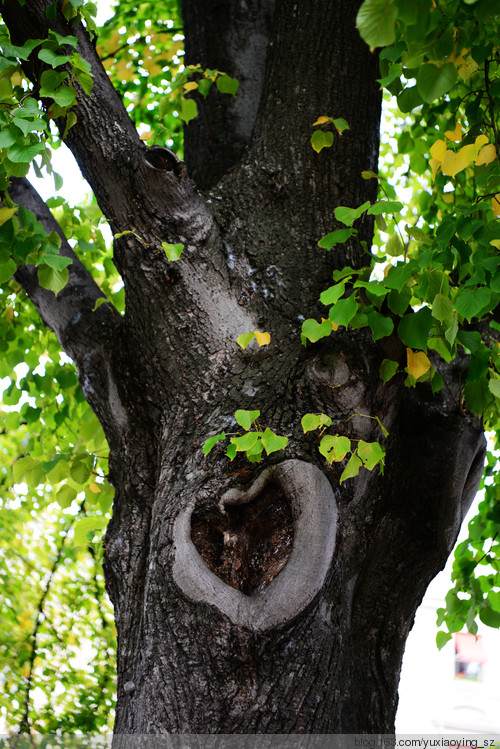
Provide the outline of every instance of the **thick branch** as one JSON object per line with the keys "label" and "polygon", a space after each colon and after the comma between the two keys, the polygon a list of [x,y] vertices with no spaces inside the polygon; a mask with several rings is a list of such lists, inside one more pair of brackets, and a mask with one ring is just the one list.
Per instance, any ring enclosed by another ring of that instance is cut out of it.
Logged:
{"label": "thick branch", "polygon": [[94,280],[73,251],[60,227],[38,193],[25,178],[13,178],[9,190],[10,195],[15,202],[32,211],[48,233],[56,231],[62,239],[60,254],[71,259],[72,263],[68,268],[69,274],[68,283],[57,296],[52,292],[40,286],[35,265],[20,266],[15,276],[39,312],[45,324],[53,330],[66,353],[78,363],[91,350],[107,341],[121,319],[118,313],[109,303],[102,305],[94,312],[92,311],[97,300],[104,296]]}
{"label": "thick branch", "polygon": [[[148,243],[152,241],[152,236],[144,236],[150,223],[158,224],[158,215],[162,215],[160,240],[177,241],[189,241],[191,211],[185,221],[186,206],[193,202],[201,203],[187,180],[174,173],[175,164],[164,161],[154,173],[147,161],[149,151],[139,138],[135,128],[108,76],[99,58],[93,41],[82,24],[74,25],[67,22],[59,11],[55,20],[47,21],[45,10],[51,4],[46,0],[32,0],[21,8],[17,0],[6,0],[0,3],[0,10],[14,43],[23,44],[27,39],[43,37],[51,29],[64,36],[72,35],[78,38],[77,52],[92,66],[93,86],[90,97],[83,91],[77,81],[71,81],[77,92],[77,99],[72,111],[78,119],[68,132],[65,141],[75,157],[82,172],[93,190],[100,207],[115,233],[135,229]],[[36,49],[24,69],[26,74],[35,85],[35,94],[46,65],[38,59]],[[66,121],[64,117],[56,122],[62,134],[65,129]],[[68,63],[60,68],[70,70],[72,66]],[[171,179],[163,179],[166,173]]]}
{"label": "thick branch", "polygon": [[37,309],[43,321],[56,335],[63,349],[76,363],[81,384],[89,402],[100,418],[105,428],[115,426],[116,416],[113,412],[116,408],[109,380],[109,363],[119,331],[122,326],[122,318],[110,303],[102,304],[93,312],[96,301],[104,296],[92,277],[72,250],[58,224],[37,192],[25,178],[12,180],[9,190],[12,199],[34,213],[47,232],[57,231],[62,240],[60,254],[73,260],[68,268],[69,274],[67,285],[56,296],[53,292],[41,287],[38,280],[37,269],[31,265],[19,266],[15,277]]}

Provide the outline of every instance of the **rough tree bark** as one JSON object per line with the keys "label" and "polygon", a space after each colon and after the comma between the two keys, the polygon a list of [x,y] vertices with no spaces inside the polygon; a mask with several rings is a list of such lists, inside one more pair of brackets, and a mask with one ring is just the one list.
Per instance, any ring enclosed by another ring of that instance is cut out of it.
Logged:
{"label": "rough tree bark", "polygon": [[[210,96],[186,134],[187,177],[167,151],[142,145],[83,28],[77,27],[80,53],[91,62],[96,82],[91,98],[79,91],[76,122],[66,139],[114,232],[134,231],[115,240],[114,259],[126,287],[126,312],[123,319],[107,304],[92,312],[98,291],[84,267],[74,262],[67,287],[57,296],[39,289],[30,268],[20,269],[18,278],[77,366],[82,390],[104,426],[110,446],[110,479],[116,490],[113,518],[107,531],[105,572],[118,629],[118,695],[115,730],[119,733],[372,733],[393,731],[401,657],[416,609],[430,580],[445,563],[480,478],[484,451],[481,423],[459,406],[459,364],[447,368],[446,387],[434,398],[425,384],[409,391],[398,376],[384,387],[377,374],[383,357],[405,360],[402,346],[394,336],[374,344],[364,330],[340,333],[304,349],[299,336],[302,319],[322,316],[319,294],[330,283],[332,268],[360,262],[355,245],[326,257],[317,249],[317,239],[334,228],[333,208],[375,199],[375,185],[360,178],[362,169],[377,170],[380,96],[376,55],[370,53],[355,31],[356,1],[249,0],[245,5],[226,0],[183,0],[188,61],[222,69],[242,82],[238,98]],[[339,486],[340,467],[327,465],[317,451],[317,438],[301,434],[300,416],[307,412],[328,412],[337,431],[363,440],[378,439],[376,422],[355,414],[378,416],[389,430],[385,476],[367,472]],[[205,459],[200,448],[206,436],[234,428],[237,408],[260,409],[262,424],[289,438],[287,449],[253,465],[240,458],[230,464],[217,447]],[[44,0],[5,0],[0,7],[15,44],[48,28]],[[320,114],[346,118],[351,129],[318,155],[310,146],[311,125]],[[13,182],[11,194],[49,224],[42,202],[24,179]],[[236,336],[257,329],[271,331],[270,347],[239,349]],[[169,264],[160,242],[184,242],[181,260]],[[62,34],[69,30],[61,15],[49,23]],[[36,81],[42,70],[31,60],[26,72]]]}

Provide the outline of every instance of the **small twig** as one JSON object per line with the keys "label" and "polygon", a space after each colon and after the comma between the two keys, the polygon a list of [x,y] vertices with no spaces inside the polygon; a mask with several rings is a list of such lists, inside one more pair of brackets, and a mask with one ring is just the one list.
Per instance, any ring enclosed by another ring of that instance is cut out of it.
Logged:
{"label": "small twig", "polygon": [[34,663],[36,658],[38,641],[38,636],[40,628],[43,622],[45,603],[49,593],[53,578],[60,562],[66,540],[69,532],[76,519],[76,514],[67,525],[55,558],[51,566],[48,579],[38,604],[36,620],[30,637],[31,641],[31,652],[29,662],[29,670],[27,678],[23,713],[17,734],[27,733],[31,736],[31,729],[29,719],[29,712],[34,669]]}

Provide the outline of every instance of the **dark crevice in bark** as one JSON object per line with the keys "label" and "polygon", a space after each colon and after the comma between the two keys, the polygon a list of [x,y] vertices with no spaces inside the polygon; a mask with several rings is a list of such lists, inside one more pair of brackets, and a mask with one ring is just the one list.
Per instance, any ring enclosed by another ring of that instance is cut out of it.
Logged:
{"label": "dark crevice in bark", "polygon": [[205,68],[218,69],[237,79],[239,83],[237,97],[220,93],[214,85],[206,99],[195,95],[198,107],[198,117],[189,123],[185,130],[185,145],[186,161],[190,174],[201,189],[205,190],[213,186],[233,166],[238,163],[251,137],[263,87],[267,50],[272,30],[274,0],[250,0],[240,3],[229,0],[183,0],[182,9],[185,32],[185,56],[187,64],[200,64]]}
{"label": "dark crevice in bark", "polygon": [[292,511],[283,491],[277,485],[269,484],[264,489],[262,493],[249,504],[226,507],[224,515],[214,510],[209,514],[194,513],[191,521],[193,542],[204,561],[211,570],[227,584],[249,595],[261,589],[271,582],[285,565],[290,555],[294,536]]}

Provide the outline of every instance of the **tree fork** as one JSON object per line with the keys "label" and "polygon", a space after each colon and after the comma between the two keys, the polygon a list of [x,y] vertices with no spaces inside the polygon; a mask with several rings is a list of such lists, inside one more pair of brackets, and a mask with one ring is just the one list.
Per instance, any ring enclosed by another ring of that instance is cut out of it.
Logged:
{"label": "tree fork", "polygon": [[[67,139],[115,233],[115,260],[125,282],[127,307],[118,336],[99,351],[115,386],[91,392],[92,381],[82,381],[84,393],[106,428],[110,446],[110,479],[116,490],[113,518],[106,535],[105,575],[116,616],[118,641],[116,733],[389,733],[393,731],[399,673],[406,637],[428,582],[443,567],[479,481],[485,442],[479,420],[461,408],[459,386],[463,362],[442,369],[448,387],[434,398],[425,384],[408,391],[400,374],[384,387],[377,373],[385,355],[404,364],[404,348],[395,335],[375,344],[364,330],[340,332],[319,344],[300,346],[301,318],[324,313],[319,297],[335,267],[362,265],[362,244],[320,260],[316,241],[333,227],[335,205],[356,205],[376,197],[375,180],[362,180],[362,170],[376,171],[380,106],[377,63],[353,28],[358,3],[317,0],[305,8],[291,0],[279,0],[273,13],[266,2],[251,4],[263,14],[257,24],[269,42],[262,81],[252,89],[252,128],[232,146],[224,137],[218,149],[199,148],[221,179],[214,185],[196,152],[197,143],[209,136],[202,119],[187,143],[187,160],[206,195],[202,196],[182,170],[165,168],[160,150],[144,148],[115,93],[107,106],[111,85],[82,27],[77,29],[81,53],[91,61],[97,79],[91,100],[79,91],[76,124]],[[319,453],[316,434],[303,435],[299,417],[309,412],[330,414],[333,430],[354,439],[378,440],[377,416],[388,430],[386,473],[362,471],[357,479],[340,484],[341,468],[327,464]],[[204,459],[200,445],[211,433],[236,431],[235,410],[259,407],[263,425],[290,439],[285,453],[274,453],[258,466],[239,457],[230,465],[220,444]],[[24,39],[45,15],[46,1],[24,5],[8,0],[1,7],[13,35]],[[351,129],[328,150],[316,155],[309,143],[313,123],[320,114],[348,119]],[[271,348],[239,350],[236,336],[257,329],[271,331]],[[178,264],[169,263],[160,248],[163,241],[180,241],[186,245]],[[211,35],[208,28],[195,46],[200,54]],[[360,238],[369,243],[372,227],[367,221]],[[186,0],[186,35],[194,22]],[[25,284],[35,303],[40,289]],[[221,115],[236,128],[234,111]],[[62,332],[47,318],[64,346]],[[89,350],[76,350],[83,363]]]}

